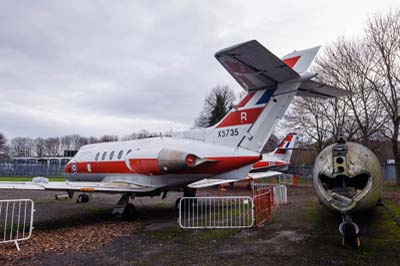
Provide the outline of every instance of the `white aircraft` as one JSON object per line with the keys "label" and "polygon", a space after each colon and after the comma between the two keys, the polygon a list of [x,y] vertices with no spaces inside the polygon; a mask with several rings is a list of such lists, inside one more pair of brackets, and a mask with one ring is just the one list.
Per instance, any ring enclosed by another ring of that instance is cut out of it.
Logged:
{"label": "white aircraft", "polygon": [[[272,157],[260,154],[278,121],[284,114],[295,95],[327,98],[345,94],[344,90],[332,87],[312,80],[316,73],[306,72],[318,51],[319,47],[293,52],[285,56],[281,60],[256,41],[253,40],[221,50],[214,56],[248,93],[238,105],[228,112],[224,118],[214,126],[204,129],[188,130],[173,138],[163,137],[137,140],[94,144],[83,146],[65,168],[67,182],[49,182],[44,178],[35,178],[30,182],[0,182],[0,189],[25,189],[67,191],[72,196],[74,191],[91,192],[122,193],[122,197],[118,204],[117,212],[129,211],[129,198],[143,196],[166,195],[168,191],[183,191],[185,196],[194,196],[196,188],[215,185],[220,183],[237,181],[245,179],[249,172],[269,168],[274,161],[280,160],[279,154]],[[85,201],[89,198],[80,195],[78,201]]]}

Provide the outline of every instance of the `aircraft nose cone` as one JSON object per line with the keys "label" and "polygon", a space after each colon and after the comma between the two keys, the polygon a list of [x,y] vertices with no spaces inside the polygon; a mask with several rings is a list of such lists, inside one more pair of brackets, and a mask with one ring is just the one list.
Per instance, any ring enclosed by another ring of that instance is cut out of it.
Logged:
{"label": "aircraft nose cone", "polygon": [[64,169],[64,173],[71,173],[71,162],[69,162],[65,165]]}

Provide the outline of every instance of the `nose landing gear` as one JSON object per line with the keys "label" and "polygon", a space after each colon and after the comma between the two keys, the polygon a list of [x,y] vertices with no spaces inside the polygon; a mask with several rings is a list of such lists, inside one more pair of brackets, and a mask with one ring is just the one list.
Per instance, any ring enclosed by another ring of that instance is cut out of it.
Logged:
{"label": "nose landing gear", "polygon": [[342,245],[345,246],[352,248],[358,248],[360,245],[360,241],[358,236],[359,232],[359,228],[356,223],[353,222],[349,214],[345,212],[342,215],[343,222],[339,225],[339,231],[342,235],[343,237],[342,241]]}

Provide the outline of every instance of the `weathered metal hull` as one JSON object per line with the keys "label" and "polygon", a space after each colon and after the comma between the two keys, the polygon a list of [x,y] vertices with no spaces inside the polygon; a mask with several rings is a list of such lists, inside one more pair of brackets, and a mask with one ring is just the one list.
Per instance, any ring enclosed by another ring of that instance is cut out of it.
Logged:
{"label": "weathered metal hull", "polygon": [[[357,143],[347,142],[347,152],[343,169],[344,174],[338,175],[335,171],[335,159],[337,160],[333,154],[333,149],[336,144],[333,144],[327,147],[318,155],[314,165],[313,178],[313,184],[315,192],[322,204],[333,210],[341,212],[349,212],[349,213],[369,210],[375,206],[380,197],[383,186],[383,178],[379,162],[376,156],[366,147]],[[343,185],[339,189],[346,190],[351,190],[356,187],[354,195],[350,196],[338,193],[335,193],[335,185],[337,185],[338,177],[354,187]]]}

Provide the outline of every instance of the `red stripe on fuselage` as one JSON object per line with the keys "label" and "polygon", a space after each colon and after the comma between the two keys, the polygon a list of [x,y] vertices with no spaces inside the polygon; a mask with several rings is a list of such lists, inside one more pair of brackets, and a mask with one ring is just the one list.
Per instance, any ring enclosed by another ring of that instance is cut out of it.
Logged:
{"label": "red stripe on fuselage", "polygon": [[237,111],[233,111],[229,113],[227,117],[222,120],[218,125],[217,128],[232,126],[236,125],[251,124],[255,122],[264,108],[265,107],[261,107],[259,108],[255,108]]}
{"label": "red stripe on fuselage", "polygon": [[[147,175],[158,174],[160,173],[158,166],[157,159],[149,158],[136,158],[129,160],[129,164],[132,170],[132,171],[126,166],[125,161],[107,161],[85,162],[77,162],[77,172],[79,173],[96,174],[100,173],[125,174],[143,174]],[[66,166],[65,172],[71,173],[72,171],[70,167],[68,169]],[[90,173],[88,170],[88,165],[90,165]]]}
{"label": "red stripe on fuselage", "polygon": [[259,160],[261,158],[258,156],[248,156],[244,157],[226,157],[222,158],[214,157],[206,158],[210,160],[215,160],[215,162],[207,162],[192,169],[186,170],[181,173],[190,174],[219,174],[233,170],[253,163]]}
{"label": "red stripe on fuselage", "polygon": [[[134,158],[129,160],[129,163],[132,171],[126,166],[125,161],[108,161],[86,162],[76,162],[78,174],[132,174],[155,175],[161,174],[160,172],[157,159],[151,158]],[[218,174],[239,168],[246,165],[254,163],[260,159],[258,156],[242,156],[240,157],[209,157],[210,162],[207,162],[192,169],[176,172],[176,174]],[[73,174],[70,165],[68,164],[65,169],[65,173]],[[88,165],[90,165],[90,173],[88,170]]]}

